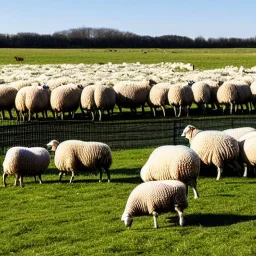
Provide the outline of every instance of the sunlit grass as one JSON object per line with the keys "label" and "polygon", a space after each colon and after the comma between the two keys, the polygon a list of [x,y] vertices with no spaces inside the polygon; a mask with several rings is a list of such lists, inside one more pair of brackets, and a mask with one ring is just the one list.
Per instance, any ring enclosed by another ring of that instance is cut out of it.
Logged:
{"label": "sunlit grass", "polygon": [[153,225],[153,218],[149,216],[135,217],[132,229],[126,229],[120,219],[128,196],[134,187],[141,182],[139,175],[140,169],[153,149],[113,151],[112,182],[107,184],[106,179],[101,183],[98,182],[98,176],[81,174],[76,176],[73,184],[68,183],[69,177],[63,177],[63,183],[58,183],[58,171],[54,168],[53,158],[48,172],[43,175],[43,185],[35,184],[32,177],[24,178],[25,188],[13,187],[14,177],[7,177],[8,187],[0,189],[0,221],[0,255],[7,255],[115,255],[224,255],[256,255],[256,241],[255,229],[256,223],[255,178],[244,178],[224,172],[222,179],[216,182],[216,170],[210,170],[209,176],[205,172],[198,180],[199,199],[194,200],[190,189],[189,192],[189,206],[185,213],[186,226],[182,227],[178,226],[178,219],[175,213],[163,214],[159,216],[159,230],[154,230]]}
{"label": "sunlit grass", "polygon": [[[111,62],[114,63],[121,63],[126,62],[130,63],[139,62],[142,64],[148,64],[164,62],[177,62],[190,63],[194,64],[195,68],[201,70],[220,68],[227,66],[243,66],[247,68],[255,66],[256,48],[242,48],[220,49],[18,49],[2,48],[0,51],[0,65],[17,64],[80,64],[78,63],[92,64],[96,63],[103,64]],[[24,62],[17,62],[14,58],[14,56],[20,56],[24,58]]]}

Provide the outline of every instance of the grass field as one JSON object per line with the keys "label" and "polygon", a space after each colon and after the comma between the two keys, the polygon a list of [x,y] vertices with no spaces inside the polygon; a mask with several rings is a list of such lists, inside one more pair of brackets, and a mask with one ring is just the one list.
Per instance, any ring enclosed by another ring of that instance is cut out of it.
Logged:
{"label": "grass field", "polygon": [[112,182],[107,184],[106,179],[102,183],[98,183],[98,176],[81,174],[76,176],[73,184],[68,183],[69,177],[63,177],[63,183],[58,183],[58,173],[52,161],[49,172],[43,176],[44,185],[35,184],[33,178],[25,177],[25,188],[13,187],[14,177],[7,178],[8,187],[0,189],[1,222],[0,231],[0,255],[38,255],[42,256],[59,255],[213,255],[256,255],[256,221],[255,178],[243,178],[236,175],[230,177],[227,172],[220,181],[215,181],[216,175],[215,170],[211,170],[210,174],[199,177],[198,181],[199,199],[193,199],[192,190],[189,190],[189,208],[185,210],[185,217],[186,225],[182,227],[177,224],[178,218],[175,212],[159,215],[159,229],[155,230],[153,226],[153,218],[149,216],[135,217],[132,229],[126,229],[120,218],[124,209],[126,201],[132,189],[141,182],[139,176],[140,169],[153,149],[145,149],[143,150],[126,150],[113,152]]}
{"label": "grass field", "polygon": [[[127,230],[120,219],[124,209],[127,198],[135,186],[141,182],[139,173],[153,149],[122,150],[113,152],[113,164],[111,168],[112,182],[107,184],[106,179],[100,184],[97,176],[80,174],[76,176],[73,184],[68,183],[70,177],[63,177],[63,182],[58,182],[58,173],[53,162],[53,154],[49,169],[43,177],[44,184],[35,184],[32,177],[24,177],[25,188],[13,187],[14,177],[8,177],[6,188],[0,186],[0,255],[34,256],[71,255],[170,255],[178,255],[251,256],[256,255],[256,224],[255,175],[248,178],[238,177],[237,173],[224,171],[222,179],[216,182],[216,170],[212,168],[203,171],[198,180],[199,199],[194,200],[190,188],[188,197],[189,207],[185,211],[185,227],[179,227],[177,213],[168,213],[159,216],[159,229],[155,230],[153,226],[153,220],[152,216],[135,217],[132,228]],[[193,63],[196,69],[206,70],[225,67],[231,65],[249,67],[255,66],[256,49],[115,49],[79,49],[75,50],[33,49],[0,49],[0,65],[19,64],[15,61],[14,56],[24,57],[22,64],[106,63],[139,62],[143,63],[176,62]],[[2,174],[2,164],[4,156],[0,155],[0,171]],[[2,125],[13,124],[6,121]]]}
{"label": "grass field", "polygon": [[201,70],[220,68],[231,65],[240,67],[241,66],[248,68],[255,66],[256,50],[255,48],[243,48],[221,49],[15,49],[9,49],[2,48],[0,51],[0,65],[16,64],[18,63],[14,58],[14,56],[24,57],[24,62],[18,62],[24,64],[76,64],[83,63],[87,64],[100,63],[102,64],[110,62],[114,63],[133,62],[139,62],[142,64],[147,64],[165,62],[177,62],[190,63],[194,64],[195,68]]}

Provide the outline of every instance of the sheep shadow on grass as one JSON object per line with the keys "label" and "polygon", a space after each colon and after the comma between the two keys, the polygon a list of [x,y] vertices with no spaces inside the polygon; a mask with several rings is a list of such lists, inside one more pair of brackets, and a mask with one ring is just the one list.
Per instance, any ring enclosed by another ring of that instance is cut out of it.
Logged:
{"label": "sheep shadow on grass", "polygon": [[[228,226],[241,222],[251,221],[256,220],[256,216],[252,215],[247,215],[227,214],[191,214],[189,215],[185,215],[185,225],[188,226],[196,226],[211,227],[224,226]],[[174,221],[170,220],[170,223]],[[172,219],[173,217],[169,218],[168,219]]]}

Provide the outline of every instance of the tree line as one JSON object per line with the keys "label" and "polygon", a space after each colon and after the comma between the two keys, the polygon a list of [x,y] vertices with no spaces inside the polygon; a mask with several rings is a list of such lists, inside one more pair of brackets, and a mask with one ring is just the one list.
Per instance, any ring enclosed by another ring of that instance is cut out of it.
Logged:
{"label": "tree line", "polygon": [[0,33],[0,48],[251,48],[256,47],[256,37],[241,39],[243,38],[210,38],[206,39],[201,36],[199,36],[193,39],[185,36],[171,35],[155,36],[157,37],[147,36],[142,36],[129,32],[123,32],[116,29],[102,28],[96,28],[82,27],[84,28],[79,28],[60,31],[52,34],[23,33],[11,34],[4,34]]}

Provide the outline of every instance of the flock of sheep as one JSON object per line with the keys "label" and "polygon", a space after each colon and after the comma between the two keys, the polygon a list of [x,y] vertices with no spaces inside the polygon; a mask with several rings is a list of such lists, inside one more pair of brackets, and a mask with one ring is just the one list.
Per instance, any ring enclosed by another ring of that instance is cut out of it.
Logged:
{"label": "flock of sheep", "polygon": [[150,107],[153,115],[156,116],[156,110],[161,109],[164,117],[166,114],[165,110],[167,106],[172,106],[175,117],[180,117],[183,113],[188,116],[190,108],[194,102],[201,110],[201,114],[206,114],[209,106],[220,111],[228,109],[231,115],[236,112],[239,106],[243,112],[245,107],[248,113],[256,106],[256,82],[249,84],[243,81],[230,80],[222,83],[213,80],[192,82],[193,81],[173,84],[169,82],[158,83],[151,79],[144,81],[121,81],[113,85],[93,84],[95,85],[83,85],[67,84],[58,86],[52,89],[47,85],[33,85],[23,81],[0,85],[0,108],[2,115],[2,120],[5,119],[5,111],[9,112],[10,118],[13,118],[12,110],[16,110],[17,120],[30,121],[33,117],[38,118],[38,114],[41,112],[43,117],[48,118],[48,111],[51,111],[55,119],[61,118],[63,121],[65,113],[69,114],[70,118],[74,118],[76,111],[80,108],[84,119],[87,113],[87,118],[94,120],[102,120],[102,113],[107,112],[109,116],[113,114],[114,108],[117,105],[121,114],[123,108],[129,108],[134,114],[141,106],[143,114],[146,104]]}
{"label": "flock of sheep", "polygon": [[[174,210],[178,213],[180,225],[184,225],[184,209],[188,207],[187,192],[188,194],[188,186],[192,187],[195,199],[199,197],[197,189],[197,179],[199,175],[202,164],[208,165],[215,165],[218,170],[217,180],[219,180],[225,166],[231,166],[235,170],[241,170],[245,165],[243,177],[247,177],[248,167],[253,168],[256,164],[256,129],[252,127],[245,127],[230,129],[222,131],[212,130],[201,130],[189,124],[183,131],[182,135],[189,140],[190,147],[179,145],[164,145],[157,148],[152,152],[147,161],[141,169],[140,176],[143,182],[134,188],[128,199],[121,219],[127,227],[131,227],[134,216],[152,214],[154,222],[154,227],[158,228],[157,218],[158,214]],[[106,173],[109,182],[110,180],[110,168],[113,160],[111,150],[109,146],[100,142],[87,142],[75,140],[68,140],[60,143],[55,140],[51,140],[47,145],[49,149],[55,152],[54,161],[56,167],[60,172],[60,181],[63,174],[67,172],[71,172],[70,184],[72,182],[77,171],[95,171],[100,173],[100,183],[102,180],[103,169]],[[8,175],[15,175],[15,185],[24,186],[23,179],[24,175],[33,176],[38,176],[41,184],[42,181],[41,176],[48,168],[50,161],[50,155],[47,149],[39,147],[12,147],[7,152],[3,162],[3,183],[6,187],[6,179]]]}

